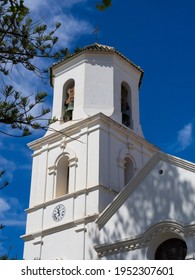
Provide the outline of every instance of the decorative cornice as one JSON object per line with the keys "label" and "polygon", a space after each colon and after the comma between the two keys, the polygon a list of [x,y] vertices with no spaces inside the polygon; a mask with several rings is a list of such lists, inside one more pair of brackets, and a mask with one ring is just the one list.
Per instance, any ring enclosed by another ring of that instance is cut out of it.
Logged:
{"label": "decorative cornice", "polygon": [[102,185],[98,185],[93,187],[88,188],[84,188],[78,191],[61,196],[50,200],[39,204],[33,207],[31,207],[25,210],[27,214],[38,210],[43,208],[44,209],[48,206],[66,200],[70,198],[78,197],[79,195],[88,194],[93,191],[98,190],[102,190],[106,192],[111,192],[115,195],[117,195],[119,193],[114,190],[110,188],[108,188]]}
{"label": "decorative cornice", "polygon": [[195,173],[195,164],[167,154],[159,151],[154,154],[154,155],[146,164],[132,179],[122,191],[115,198],[111,203],[102,213],[96,222],[97,222],[99,229],[101,229],[106,223],[114,214],[128,198],[142,181],[145,178],[158,162],[162,160],[169,163]]}
{"label": "decorative cornice", "polygon": [[120,253],[122,253],[142,248],[148,246],[151,241],[160,234],[165,233],[171,232],[176,234],[181,237],[185,238],[189,236],[194,236],[195,234],[195,224],[185,225],[172,221],[162,221],[149,227],[144,233],[144,234],[137,236],[134,238],[128,238],[124,240],[118,241],[114,243],[108,244],[103,244],[95,246],[94,248],[98,254],[99,257],[101,258],[105,256]]}
{"label": "decorative cornice", "polygon": [[[40,239],[40,237],[43,237],[47,235],[51,234],[68,229],[75,227],[76,227],[75,231],[87,230],[83,227],[78,225],[82,224],[86,225],[87,224],[94,221],[96,219],[97,219],[98,214],[94,214],[86,217],[84,217],[81,219],[76,220],[68,222],[63,224],[48,228],[32,233],[26,234],[20,237],[25,241],[28,241],[38,239],[36,238]],[[40,243],[40,240],[37,241]],[[34,244],[36,242],[35,240]]]}
{"label": "decorative cornice", "polygon": [[[110,118],[106,116],[102,113],[97,113],[99,114],[94,115],[82,120],[76,122],[70,126],[66,127],[63,127],[63,124],[61,130],[53,132],[50,134],[46,135],[41,138],[30,143],[28,145],[32,150],[36,151],[35,154],[38,153],[38,154],[42,152],[43,146],[49,144],[47,149],[49,149],[53,148],[49,146],[49,145],[54,143],[58,143],[57,146],[65,145],[64,140],[67,142],[79,139],[82,134],[82,129],[88,127],[90,131],[93,129],[92,125],[93,126],[97,124],[98,126],[94,129],[102,129],[103,125],[104,124],[105,124],[110,127],[114,130],[117,130],[125,134],[132,139],[132,141],[142,144],[145,148],[150,150],[154,152],[159,150],[159,148],[149,142],[142,137],[138,135],[132,130]],[[85,131],[84,134],[88,133],[89,131]]]}

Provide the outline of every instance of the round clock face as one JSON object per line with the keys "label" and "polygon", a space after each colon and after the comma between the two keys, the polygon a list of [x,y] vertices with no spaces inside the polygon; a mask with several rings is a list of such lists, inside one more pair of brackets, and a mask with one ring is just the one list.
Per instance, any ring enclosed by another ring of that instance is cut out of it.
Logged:
{"label": "round clock face", "polygon": [[62,220],[65,215],[65,210],[66,210],[64,205],[62,204],[60,204],[56,206],[53,211],[52,216],[53,220],[57,222]]}

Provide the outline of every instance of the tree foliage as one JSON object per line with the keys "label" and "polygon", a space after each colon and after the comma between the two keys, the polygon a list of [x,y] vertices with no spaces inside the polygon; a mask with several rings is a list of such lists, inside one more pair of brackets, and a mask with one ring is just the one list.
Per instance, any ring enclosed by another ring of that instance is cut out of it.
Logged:
{"label": "tree foliage", "polygon": [[33,58],[38,57],[45,58],[53,56],[52,51],[55,44],[57,43],[58,39],[54,34],[56,30],[60,27],[60,23],[56,23],[55,27],[52,31],[48,31],[47,24],[35,23],[30,16],[30,11],[24,4],[24,0],[0,0],[0,62],[1,60],[0,71],[7,75],[8,75],[12,69],[13,65],[21,64],[28,70],[32,71],[40,76],[42,70],[34,64]]}
{"label": "tree foliage", "polygon": [[[10,75],[14,67],[21,65],[27,70],[39,76],[43,77],[46,71],[35,63],[35,58],[53,58],[57,59],[61,57],[68,57],[70,54],[67,48],[55,52],[54,47],[59,39],[55,35],[56,30],[60,27],[60,23],[56,23],[54,29],[48,31],[47,25],[42,23],[41,20],[38,22],[34,22],[30,15],[30,11],[28,7],[25,6],[23,0],[0,0],[0,73],[4,76]],[[12,85],[4,85],[4,87],[0,89],[0,133],[18,137],[30,135],[33,129],[45,128],[41,121],[45,115],[49,113],[49,109],[43,106],[39,114],[35,114],[34,108],[44,103],[47,95],[45,92],[38,92],[33,99],[32,93],[26,96],[22,93],[14,89]],[[103,0],[95,5],[101,11],[111,6],[111,0]],[[8,132],[4,127],[9,127]]]}
{"label": "tree foliage", "polygon": [[[36,65],[34,58],[47,58],[58,57],[61,55],[65,55],[66,50],[62,50],[58,52],[54,52],[54,47],[58,40],[58,39],[54,34],[61,24],[57,22],[53,30],[49,31],[47,25],[34,22],[30,16],[30,11],[24,4],[24,0],[0,0],[0,72],[2,76],[10,75],[14,67],[21,65],[27,70],[41,77],[45,74],[45,70]],[[26,136],[31,134],[32,129],[44,128],[41,124],[40,120],[50,111],[49,108],[42,107],[40,113],[36,114],[34,109],[41,104],[43,104],[47,95],[45,92],[39,92],[33,97],[31,93],[27,96],[22,93],[14,89],[12,85],[4,85],[4,87],[0,89],[0,127],[1,125],[0,133],[4,133],[13,136]],[[10,130],[15,129],[15,133],[8,133],[2,125],[9,126]]]}
{"label": "tree foliage", "polygon": [[8,135],[20,137],[21,136],[27,136],[32,133],[29,128],[37,129],[44,128],[40,121],[43,116],[50,112],[49,108],[42,107],[40,114],[33,115],[33,109],[39,104],[44,103],[47,94],[44,92],[38,92],[33,99],[31,95],[27,96],[23,96],[21,92],[16,91],[12,86],[6,86],[1,92],[3,97],[0,101],[0,124],[10,125],[11,129],[16,129],[21,131],[20,135],[16,134],[13,134],[0,130],[0,132]]}
{"label": "tree foliage", "polygon": [[102,0],[102,1],[97,3],[96,6],[96,8],[100,10],[100,11],[104,11],[105,9],[110,7],[112,3],[112,0]]}
{"label": "tree foliage", "polygon": [[10,246],[8,252],[0,256],[0,260],[17,260],[17,256],[11,257],[11,253],[13,248],[14,247]]}

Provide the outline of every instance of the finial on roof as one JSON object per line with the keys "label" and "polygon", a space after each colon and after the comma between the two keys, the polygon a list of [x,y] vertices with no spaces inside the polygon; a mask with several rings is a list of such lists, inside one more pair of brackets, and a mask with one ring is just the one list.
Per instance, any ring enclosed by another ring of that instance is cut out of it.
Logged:
{"label": "finial on roof", "polygon": [[93,35],[94,33],[96,37],[96,43],[98,43],[98,35],[100,31],[100,29],[97,25],[96,28],[92,31]]}

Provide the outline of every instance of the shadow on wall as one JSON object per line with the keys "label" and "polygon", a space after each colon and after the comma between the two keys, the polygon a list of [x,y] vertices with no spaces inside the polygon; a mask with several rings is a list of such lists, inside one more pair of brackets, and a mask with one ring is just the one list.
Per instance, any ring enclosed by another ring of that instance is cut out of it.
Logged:
{"label": "shadow on wall", "polygon": [[[195,219],[194,203],[195,201],[195,185],[191,182],[195,182],[195,178],[194,173],[186,170],[182,170],[182,175],[177,167],[161,160],[148,176],[135,188],[132,194],[128,197],[124,203],[105,225],[100,231],[93,229],[90,234],[90,236],[94,245],[103,244],[110,244],[116,241],[123,240],[126,238],[134,238],[143,234],[151,226],[161,221],[174,221],[183,225],[192,223]],[[146,249],[136,250],[132,253],[133,259],[145,259]],[[124,255],[119,253],[114,255],[110,255],[108,259],[123,259]],[[90,256],[92,257],[93,253],[89,252]]]}

